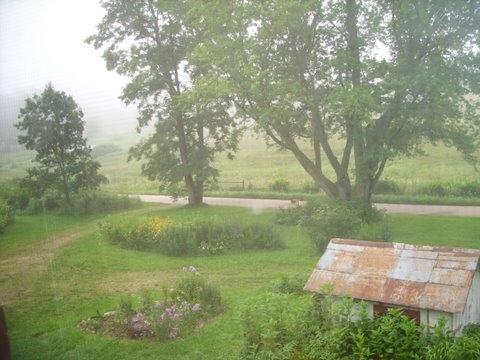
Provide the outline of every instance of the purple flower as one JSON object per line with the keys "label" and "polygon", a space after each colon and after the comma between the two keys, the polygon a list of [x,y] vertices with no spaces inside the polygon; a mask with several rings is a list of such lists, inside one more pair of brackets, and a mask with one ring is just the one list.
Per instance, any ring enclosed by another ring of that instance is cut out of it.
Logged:
{"label": "purple flower", "polygon": [[192,306],[192,311],[197,312],[201,310],[201,305],[197,303]]}

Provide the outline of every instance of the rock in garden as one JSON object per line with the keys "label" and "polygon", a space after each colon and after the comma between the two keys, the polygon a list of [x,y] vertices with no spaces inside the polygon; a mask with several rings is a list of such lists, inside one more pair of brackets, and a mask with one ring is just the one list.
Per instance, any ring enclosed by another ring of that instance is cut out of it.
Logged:
{"label": "rock in garden", "polygon": [[146,320],[144,315],[141,313],[137,313],[133,315],[128,325],[128,335],[133,338],[146,337],[150,336],[153,334],[150,323]]}

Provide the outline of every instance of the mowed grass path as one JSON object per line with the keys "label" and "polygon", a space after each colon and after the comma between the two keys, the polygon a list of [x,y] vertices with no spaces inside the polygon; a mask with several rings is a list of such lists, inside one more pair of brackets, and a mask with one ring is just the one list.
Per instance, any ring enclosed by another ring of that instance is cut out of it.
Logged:
{"label": "mowed grass path", "polygon": [[[241,140],[238,152],[233,160],[228,159],[225,154],[220,154],[217,159],[216,165],[220,172],[219,181],[219,187],[223,190],[231,190],[240,186],[239,181],[245,180],[246,185],[252,187],[256,190],[266,190],[275,180],[284,179],[290,183],[292,190],[299,191],[306,184],[310,184],[312,180],[301,167],[290,152],[267,146],[262,138],[249,134]],[[393,180],[412,191],[422,184],[434,181],[474,181],[479,179],[479,173],[469,164],[465,161],[460,153],[455,150],[439,144],[438,146],[427,145],[425,149],[426,155],[410,158],[400,158],[388,163],[382,178]],[[119,142],[111,141],[122,148],[122,152],[102,156],[97,159],[102,165],[101,171],[110,180],[104,189],[118,193],[142,194],[158,193],[159,189],[158,183],[150,181],[141,175],[140,163],[135,161],[127,162],[127,151],[129,145],[139,140],[131,138]],[[25,168],[31,166],[32,153],[22,152],[15,154],[6,154],[0,158],[0,182],[6,181],[25,175]],[[342,143],[338,141],[333,143],[333,148],[337,155],[341,153]],[[325,159],[325,172],[331,176],[333,172]],[[306,143],[302,145],[308,151],[310,146]],[[97,144],[108,143],[104,138]]]}
{"label": "mowed grass path", "polygon": [[[277,226],[287,246],[283,250],[253,252],[203,257],[169,257],[158,254],[124,249],[104,242],[99,236],[95,226],[96,220],[77,218],[89,229],[87,233],[57,249],[42,271],[34,274],[29,295],[12,301],[6,306],[7,318],[14,358],[27,359],[236,359],[242,346],[241,310],[247,300],[267,290],[271,282],[283,274],[310,273],[318,259],[304,231],[297,227]],[[139,294],[143,289],[160,295],[163,286],[168,286],[182,275],[182,266],[194,265],[199,268],[202,275],[208,277],[219,286],[228,307],[226,312],[194,333],[181,340],[162,344],[150,341],[121,340],[84,333],[75,328],[79,321],[93,315],[113,309],[124,294]],[[480,248],[480,219],[420,216],[392,216],[390,222],[394,240],[411,243],[449,245]],[[140,217],[167,216],[175,222],[194,217],[211,218],[232,218],[240,221],[254,218],[260,221],[271,221],[275,212],[271,211],[254,214],[245,209],[217,207],[207,207],[196,209],[167,207],[162,209],[145,209],[107,216],[109,220],[124,222],[135,221]],[[18,225],[33,230],[44,220],[40,217],[20,217],[17,223],[4,236],[10,236],[10,242],[14,240]],[[30,244],[18,247],[16,251],[8,250],[10,256],[42,242],[32,240]],[[0,291],[11,290],[4,286],[13,287],[14,282],[0,285]]]}

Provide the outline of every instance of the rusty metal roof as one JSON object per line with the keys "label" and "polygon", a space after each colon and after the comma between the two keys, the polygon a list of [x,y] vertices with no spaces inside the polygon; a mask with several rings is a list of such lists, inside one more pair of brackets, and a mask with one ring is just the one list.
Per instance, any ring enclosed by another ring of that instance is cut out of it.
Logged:
{"label": "rusty metal roof", "polygon": [[420,309],[429,309],[452,313],[463,312],[474,275],[479,266],[480,250],[444,247],[418,246],[405,244],[341,239],[332,239],[305,286],[305,290],[317,293],[324,285],[331,284],[333,295],[342,296]]}

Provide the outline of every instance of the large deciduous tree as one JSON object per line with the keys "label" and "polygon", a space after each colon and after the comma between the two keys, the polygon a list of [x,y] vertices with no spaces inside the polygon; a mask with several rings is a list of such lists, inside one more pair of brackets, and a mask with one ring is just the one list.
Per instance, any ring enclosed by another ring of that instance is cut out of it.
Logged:
{"label": "large deciduous tree", "polygon": [[71,193],[84,189],[96,189],[102,183],[108,180],[98,172],[101,164],[92,160],[91,149],[83,136],[84,128],[83,113],[72,97],[54,89],[49,83],[40,95],[36,94],[31,98],[26,99],[24,108],[20,109],[19,121],[15,126],[23,132],[18,137],[18,142],[28,149],[36,152],[34,160],[38,165],[27,170],[27,175],[25,182],[30,185],[34,192],[40,195],[47,189],[53,189],[63,194],[67,205],[71,205]]}
{"label": "large deciduous tree", "polygon": [[374,187],[388,162],[396,157],[417,154],[425,142],[442,142],[461,151],[469,161],[474,161],[479,139],[479,124],[478,109],[480,86],[479,54],[480,10],[478,1],[432,0],[387,0],[383,1],[365,0],[264,0],[212,0],[196,3],[197,25],[209,33],[209,39],[196,46],[195,60],[209,66],[211,74],[229,81],[237,108],[254,121],[259,129],[280,148],[290,150],[303,168],[328,195],[343,199],[358,198],[369,203]]}
{"label": "large deciduous tree", "polygon": [[131,150],[131,158],[147,160],[142,165],[142,173],[152,180],[159,180],[163,186],[171,189],[183,181],[188,194],[189,204],[202,204],[205,182],[216,178],[217,171],[212,164],[216,153],[222,151],[234,152],[237,147],[239,134],[229,112],[230,100],[221,80],[201,77],[202,68],[189,63],[189,55],[192,48],[201,41],[202,35],[192,26],[188,16],[191,1],[183,0],[141,0],[137,1],[121,0],[109,0],[101,2],[106,13],[98,27],[98,33],[86,40],[98,48],[103,48],[108,69],[130,78],[130,82],[124,87],[122,98],[126,104],[136,103],[139,110],[139,130],[154,121],[154,133]]}

